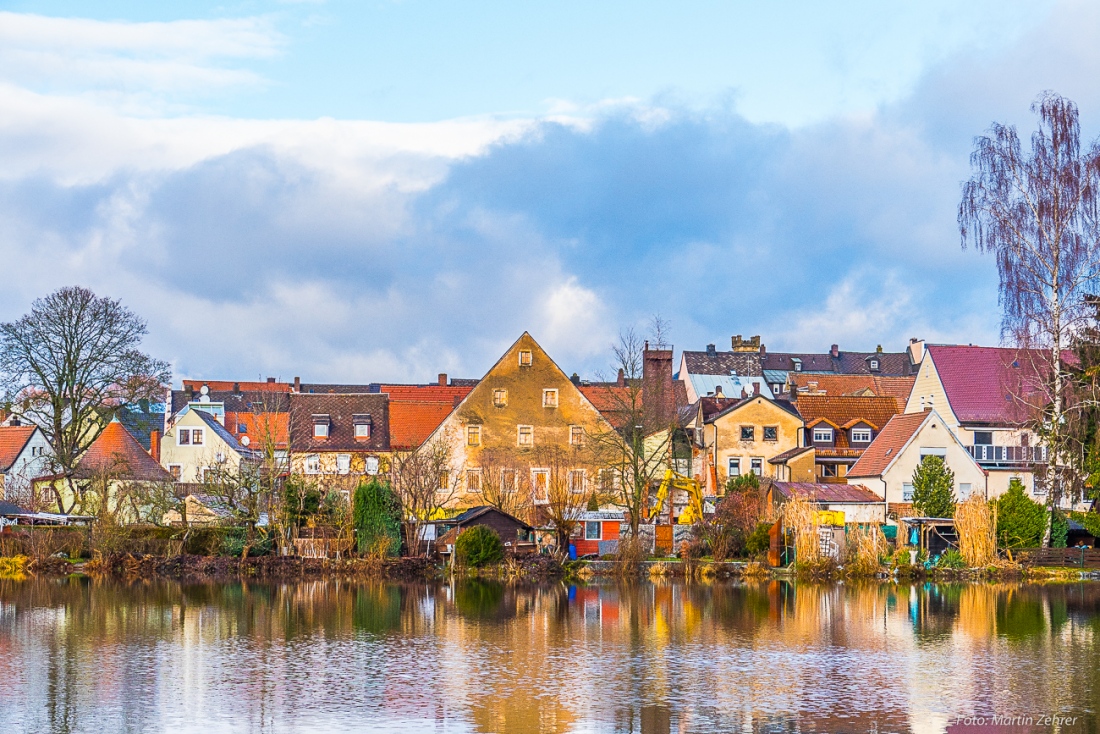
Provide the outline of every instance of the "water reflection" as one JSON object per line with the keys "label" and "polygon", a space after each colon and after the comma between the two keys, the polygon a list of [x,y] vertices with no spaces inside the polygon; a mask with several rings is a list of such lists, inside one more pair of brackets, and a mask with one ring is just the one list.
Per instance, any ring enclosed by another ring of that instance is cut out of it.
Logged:
{"label": "water reflection", "polygon": [[1058,714],[1079,717],[1075,730],[1096,731],[1100,688],[1100,585],[798,585],[778,580],[759,584],[508,585],[479,579],[432,585],[315,581],[287,584],[177,584],[163,581],[127,584],[83,579],[0,581],[0,731],[306,731],[352,730],[521,732],[588,730],[656,733],[690,731],[944,731],[957,716]]}

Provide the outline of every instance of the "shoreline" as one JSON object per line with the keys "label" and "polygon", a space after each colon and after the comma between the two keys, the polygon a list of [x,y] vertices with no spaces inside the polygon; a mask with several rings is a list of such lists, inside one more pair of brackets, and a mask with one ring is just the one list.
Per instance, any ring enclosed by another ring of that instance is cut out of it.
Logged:
{"label": "shoreline", "polygon": [[563,564],[546,556],[531,556],[491,567],[454,570],[438,561],[421,557],[377,559],[323,559],[292,556],[259,556],[242,559],[232,557],[191,555],[168,556],[123,553],[75,563],[65,558],[27,559],[18,575],[50,577],[81,576],[135,580],[159,578],[182,581],[230,581],[247,579],[281,581],[312,579],[374,579],[390,581],[431,581],[454,577],[517,581],[562,580],[580,582],[614,579],[682,579],[702,582],[736,580],[756,581],[791,580],[806,582],[846,582],[867,581],[890,582],[983,582],[1016,581],[1026,583],[1078,582],[1100,581],[1100,571],[1071,568],[1025,567],[964,569],[925,569],[921,567],[880,568],[876,573],[854,573],[841,567],[818,569],[770,568],[748,561],[684,561],[677,559],[653,559],[639,563],[636,570],[625,572],[618,561],[567,561]]}

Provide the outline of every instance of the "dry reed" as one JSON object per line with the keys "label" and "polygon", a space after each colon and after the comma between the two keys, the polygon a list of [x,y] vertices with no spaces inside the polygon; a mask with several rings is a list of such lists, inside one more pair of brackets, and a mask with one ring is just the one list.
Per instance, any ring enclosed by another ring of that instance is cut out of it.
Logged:
{"label": "dry reed", "polygon": [[797,495],[786,502],[783,508],[783,518],[784,526],[793,530],[795,537],[795,560],[797,564],[812,564],[820,560],[821,556],[816,507],[807,500]]}
{"label": "dry reed", "polygon": [[959,550],[969,568],[987,567],[996,557],[996,519],[989,503],[979,495],[973,495],[967,500],[957,505],[955,512],[955,525],[959,539]]}
{"label": "dry reed", "polygon": [[861,575],[873,575],[880,570],[882,556],[888,552],[888,542],[880,528],[876,526],[866,527],[856,526],[847,534],[847,557],[845,562],[846,568],[850,574]]}
{"label": "dry reed", "polygon": [[24,574],[29,558],[21,555],[12,557],[0,557],[0,578],[20,580],[24,578]]}

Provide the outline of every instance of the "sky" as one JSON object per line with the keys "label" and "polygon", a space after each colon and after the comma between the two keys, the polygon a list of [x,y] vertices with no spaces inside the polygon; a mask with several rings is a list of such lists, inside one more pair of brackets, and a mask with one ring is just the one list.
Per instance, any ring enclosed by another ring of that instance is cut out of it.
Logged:
{"label": "sky", "polygon": [[769,350],[901,350],[912,336],[935,342],[997,344],[1000,319],[994,261],[960,246],[956,213],[974,139],[995,122],[1017,124],[1025,138],[1036,124],[1029,107],[1040,92],[1051,89],[1078,102],[1086,138],[1099,133],[1100,5],[1084,2],[624,2],[424,2],[417,0],[187,2],[0,2],[0,252],[7,276],[0,292],[0,320],[14,320],[56,287],[79,284],[121,301],[148,322],[147,351],[172,363],[176,378],[249,379],[272,376],[318,382],[429,381],[438,373],[479,377],[524,330],[530,331],[568,373],[611,374],[611,345],[624,328],[644,332],[655,313],[667,321],[676,349],[728,348],[732,334],[760,335]]}

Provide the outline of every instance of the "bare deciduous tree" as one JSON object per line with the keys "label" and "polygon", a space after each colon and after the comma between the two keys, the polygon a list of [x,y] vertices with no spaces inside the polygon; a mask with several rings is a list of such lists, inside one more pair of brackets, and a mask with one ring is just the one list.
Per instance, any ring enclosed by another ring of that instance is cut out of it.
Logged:
{"label": "bare deciduous tree", "polygon": [[1048,357],[1034,367],[1045,383],[1043,390],[1016,397],[1035,408],[1034,422],[1048,449],[1047,470],[1036,479],[1046,482],[1051,506],[1080,490],[1065,416],[1069,407],[1064,353],[1088,312],[1085,297],[1100,273],[1100,212],[1097,205],[1097,185],[1100,180],[1100,151],[1096,144],[1082,151],[1077,107],[1072,101],[1045,91],[1031,107],[1039,116],[1039,129],[1031,135],[1031,153],[1025,154],[1014,126],[994,124],[989,135],[978,137],[971,158],[973,177],[964,184],[958,215],[962,246],[972,245],[995,256],[1000,278],[1000,298],[1003,308],[1002,335],[1022,347],[1041,349]]}
{"label": "bare deciduous tree", "polygon": [[530,459],[521,460],[514,450],[496,447],[483,449],[478,456],[477,480],[480,484],[477,493],[481,502],[521,519],[532,520],[529,516],[532,505],[532,493],[533,489],[530,485]]}
{"label": "bare deciduous tree", "polygon": [[564,554],[569,546],[569,540],[579,521],[579,514],[587,504],[586,486],[587,474],[584,467],[587,457],[580,447],[567,448],[546,444],[535,449],[534,460],[544,474],[545,488],[539,488],[545,496],[538,498],[540,508],[545,518],[555,529],[558,553]]}
{"label": "bare deciduous tree", "polygon": [[[0,324],[0,370],[6,407],[11,414],[40,428],[53,449],[56,472],[70,479],[78,460],[99,435],[106,422],[105,417],[115,407],[144,398],[159,399],[171,377],[168,365],[147,355],[138,348],[147,331],[145,322],[115,300],[97,297],[87,288],[67,287],[34,302],[31,311],[17,321]],[[64,513],[72,507],[58,507]]]}
{"label": "bare deciduous tree", "polygon": [[451,453],[448,444],[440,439],[423,444],[412,451],[397,452],[392,456],[390,467],[392,485],[401,507],[401,513],[406,525],[407,540],[410,552],[418,555],[422,528],[450,503],[458,491],[460,477],[451,475]]}

